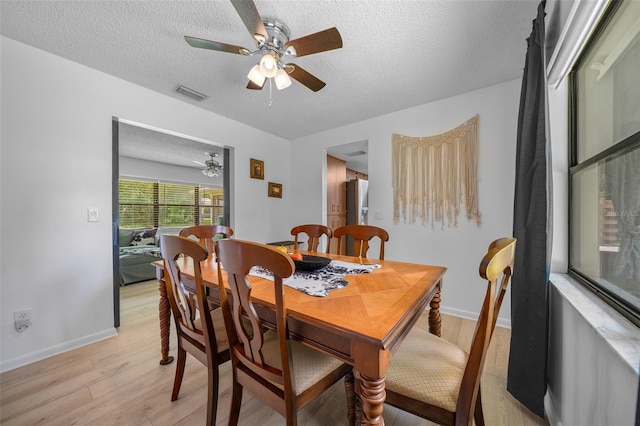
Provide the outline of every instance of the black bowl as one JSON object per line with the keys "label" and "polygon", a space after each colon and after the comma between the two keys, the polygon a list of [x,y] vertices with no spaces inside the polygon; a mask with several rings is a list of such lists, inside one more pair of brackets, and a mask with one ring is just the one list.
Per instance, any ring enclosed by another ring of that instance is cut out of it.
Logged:
{"label": "black bowl", "polygon": [[317,256],[307,255],[303,254],[303,260],[297,260],[293,259],[296,266],[296,270],[310,271],[314,271],[324,267],[328,265],[331,261],[331,259],[323,257]]}

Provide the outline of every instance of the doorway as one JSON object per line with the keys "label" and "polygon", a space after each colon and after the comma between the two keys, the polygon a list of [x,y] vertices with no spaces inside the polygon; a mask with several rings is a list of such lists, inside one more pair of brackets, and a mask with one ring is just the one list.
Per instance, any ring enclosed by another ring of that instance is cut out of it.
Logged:
{"label": "doorway", "polygon": [[[120,327],[120,286],[154,278],[155,269],[150,263],[159,259],[159,248],[157,241],[160,233],[177,233],[181,227],[204,223],[208,221],[231,226],[230,179],[231,149],[207,141],[113,117],[112,124],[112,234],[114,327]],[[144,224],[144,228],[154,229],[154,241],[148,242],[148,256],[139,254],[138,259],[132,259],[124,235],[133,234],[132,229],[139,228]],[[126,183],[128,187],[153,187],[152,196],[145,202],[121,204],[120,186]],[[185,195],[177,202],[163,200],[157,189],[166,187],[172,194],[182,191]],[[221,174],[204,173],[208,163],[212,159],[223,166]]]}
{"label": "doorway", "polygon": [[[353,224],[357,222],[349,222],[349,218],[360,217],[365,213],[365,221],[369,204],[360,202],[354,203],[354,199],[359,197],[353,195],[353,191],[348,191],[349,186],[348,182],[359,180],[368,182],[368,140],[364,140],[327,148],[326,179],[326,186],[327,226],[334,230],[338,227],[348,224]],[[341,252],[349,254],[351,244],[347,241],[345,245],[341,248]],[[338,243],[332,241],[331,252],[336,253],[338,248],[333,245]]]}

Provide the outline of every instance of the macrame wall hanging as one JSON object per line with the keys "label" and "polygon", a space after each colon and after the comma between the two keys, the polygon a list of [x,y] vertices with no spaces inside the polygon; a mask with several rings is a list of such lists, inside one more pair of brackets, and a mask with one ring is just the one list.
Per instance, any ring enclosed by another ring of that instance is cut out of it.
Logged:
{"label": "macrame wall hanging", "polygon": [[476,115],[461,125],[443,134],[427,137],[411,137],[393,133],[393,158],[394,224],[398,224],[401,215],[405,223],[414,223],[419,219],[423,224],[439,222],[444,226],[445,219],[449,227],[456,227],[461,203],[465,204],[468,221],[473,219],[478,227],[480,223],[480,214],[478,208],[477,181],[477,128],[479,115]]}

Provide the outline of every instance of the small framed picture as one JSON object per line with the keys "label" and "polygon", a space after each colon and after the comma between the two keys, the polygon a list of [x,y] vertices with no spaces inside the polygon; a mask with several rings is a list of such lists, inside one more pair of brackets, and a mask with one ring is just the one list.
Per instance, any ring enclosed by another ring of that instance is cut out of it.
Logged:
{"label": "small framed picture", "polygon": [[251,158],[250,161],[250,177],[256,179],[260,179],[264,180],[264,161]]}
{"label": "small framed picture", "polygon": [[271,197],[282,198],[282,184],[274,183],[269,181],[268,186],[268,196]]}

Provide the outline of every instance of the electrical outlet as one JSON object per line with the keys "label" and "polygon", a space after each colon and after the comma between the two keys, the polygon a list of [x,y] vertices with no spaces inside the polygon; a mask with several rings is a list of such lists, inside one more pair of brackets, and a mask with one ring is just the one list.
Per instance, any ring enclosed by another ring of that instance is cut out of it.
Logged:
{"label": "electrical outlet", "polygon": [[375,219],[377,220],[381,220],[383,219],[383,215],[382,211],[378,210],[375,210]]}
{"label": "electrical outlet", "polygon": [[23,310],[17,311],[14,312],[14,319],[15,321],[24,320],[31,320],[32,316],[32,308],[28,308]]}
{"label": "electrical outlet", "polygon": [[22,332],[32,325],[31,319],[32,317],[32,308],[22,310],[14,312],[15,327],[18,332]]}

